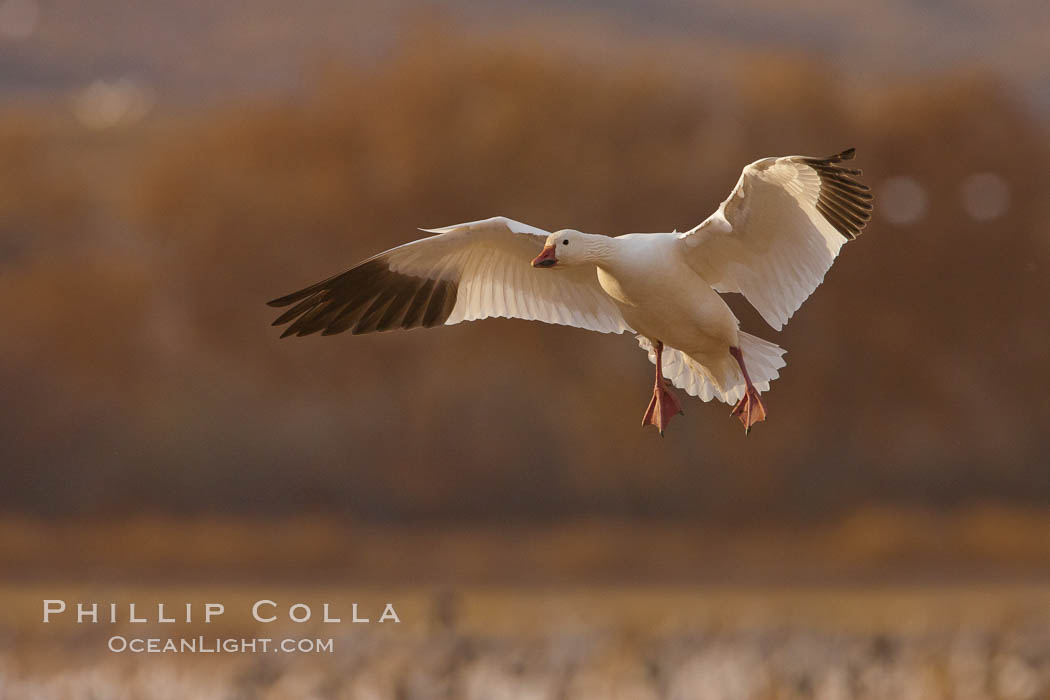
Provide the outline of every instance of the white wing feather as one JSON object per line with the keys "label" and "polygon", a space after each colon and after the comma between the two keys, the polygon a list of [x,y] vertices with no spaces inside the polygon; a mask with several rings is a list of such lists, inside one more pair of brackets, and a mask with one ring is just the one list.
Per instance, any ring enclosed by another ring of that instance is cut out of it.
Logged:
{"label": "white wing feather", "polygon": [[[595,270],[587,267],[570,267],[541,271],[530,268],[531,261],[541,251],[549,232],[503,217],[494,218],[425,231],[438,234],[443,250],[436,259],[428,252],[415,256],[412,265],[402,263],[396,255],[391,257],[391,269],[428,276],[428,268],[436,263],[447,268],[446,274],[458,278],[459,297],[445,325],[493,317],[516,318],[577,327],[605,333],[621,333],[630,329],[612,300],[600,288]],[[417,243],[424,244],[432,239],[423,239]]]}
{"label": "white wing feather", "polygon": [[529,262],[541,252],[549,232],[503,217],[494,218],[430,230],[434,235],[383,252],[348,271],[269,303],[274,306],[297,305],[276,320],[275,325],[294,320],[284,334],[336,333],[348,330],[358,333],[457,323],[493,317],[517,318],[571,326],[607,333],[631,331],[612,299],[602,291],[594,268],[576,267],[534,270]]}
{"label": "white wing feather", "polygon": [[852,149],[824,160],[797,156],[761,159],[745,167],[735,188],[714,214],[693,229],[680,235],[684,256],[692,268],[719,292],[741,292],[772,327],[779,330],[822,281],[844,242],[856,236],[870,217],[870,198],[867,187],[848,176],[861,174],[835,165],[853,156]]}

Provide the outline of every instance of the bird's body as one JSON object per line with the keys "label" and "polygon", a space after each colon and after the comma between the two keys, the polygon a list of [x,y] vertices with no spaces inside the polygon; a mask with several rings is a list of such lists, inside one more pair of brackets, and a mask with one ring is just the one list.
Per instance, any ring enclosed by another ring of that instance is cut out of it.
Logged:
{"label": "bird's body", "polygon": [[[738,321],[721,296],[686,264],[679,253],[680,241],[677,234],[653,233],[649,234],[629,234],[607,240],[612,252],[596,264],[597,279],[601,287],[615,302],[627,324],[643,337],[660,340],[665,346],[678,350],[707,368],[723,387],[726,383],[726,361],[734,365],[727,348],[739,345]],[[652,274],[653,269],[660,269],[660,274]]]}
{"label": "bird's body", "polygon": [[292,306],[273,325],[291,323],[283,335],[331,334],[350,330],[353,334],[439,325],[499,316],[575,326],[606,333],[634,332],[658,370],[653,396],[643,422],[663,429],[679,408],[664,379],[705,401],[716,399],[729,403],[748,430],[767,415],[759,397],[784,365],[782,348],[739,330],[739,322],[719,293],[739,291],[774,329],[779,329],[822,280],[844,242],[857,236],[871,215],[869,189],[851,177],[861,173],[837,165],[854,154],[850,150],[822,160],[797,156],[764,159],[747,166],[732,193],[708,219],[685,233],[628,234],[613,238],[566,229],[552,234],[502,216],[428,231],[435,235],[388,250],[343,273],[269,303],[275,306]]}

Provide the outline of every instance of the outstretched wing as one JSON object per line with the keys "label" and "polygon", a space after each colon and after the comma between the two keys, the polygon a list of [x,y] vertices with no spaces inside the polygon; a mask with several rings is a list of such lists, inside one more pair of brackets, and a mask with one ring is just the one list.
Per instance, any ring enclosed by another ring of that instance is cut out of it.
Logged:
{"label": "outstretched wing", "polygon": [[350,330],[354,334],[451,324],[490,317],[518,318],[573,326],[601,332],[619,333],[630,329],[612,300],[601,290],[594,268],[572,267],[538,271],[529,264],[541,251],[549,232],[503,217],[489,219],[426,231],[436,234],[383,252],[338,275],[267,303],[276,307],[291,306],[272,325],[290,324],[281,336],[321,333],[328,335]]}
{"label": "outstretched wing", "polygon": [[854,148],[839,154],[821,159],[799,156],[761,159],[745,167],[733,192],[706,221],[680,236],[684,256],[693,269],[719,292],[741,292],[773,328],[779,330],[822,281],[844,242],[858,236],[872,215],[870,188],[853,178],[862,172],[838,165],[854,157]]}

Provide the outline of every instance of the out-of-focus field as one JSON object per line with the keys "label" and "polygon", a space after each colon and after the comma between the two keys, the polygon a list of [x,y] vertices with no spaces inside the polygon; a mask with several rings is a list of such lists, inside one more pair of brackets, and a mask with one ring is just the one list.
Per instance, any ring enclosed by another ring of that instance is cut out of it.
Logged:
{"label": "out-of-focus field", "polygon": [[[463,1],[463,15],[394,17],[414,3],[271,2],[71,3],[0,0],[0,532],[0,699],[279,698],[603,698],[1050,699],[1050,400],[1050,345],[1046,85],[1045,3],[774,3],[770,0],[623,3],[611,19],[597,5],[540,2],[524,24]],[[662,440],[637,424],[651,391],[652,368],[633,340],[503,319],[420,332],[280,340],[265,302],[420,235],[416,230],[502,214],[536,225],[611,234],[691,228],[717,207],[748,162],[771,154],[831,154],[853,145],[875,197],[874,220],[780,334],[730,294],[745,329],[788,348],[788,365],[764,398],[771,417],[746,439],[726,406],[690,401]],[[110,635],[177,636],[332,637],[333,654],[141,655],[108,653]],[[43,598],[140,604],[222,601],[229,613],[216,624],[41,624]],[[337,607],[395,602],[402,625],[252,625],[248,607],[259,598]]]}
{"label": "out-of-focus field", "polygon": [[[715,527],[686,522],[585,520],[524,524],[385,526],[322,517],[257,520],[224,518],[83,520],[7,518],[0,532],[0,698],[319,698],[479,698],[714,698],[718,699],[827,698],[1041,700],[1050,692],[1050,530],[1044,513],[987,508],[945,513],[870,508],[838,521],[788,525],[756,522]],[[333,653],[110,653],[106,643],[113,636],[148,638],[247,638],[332,640]],[[73,623],[76,602],[99,603],[102,621],[116,602],[118,623]],[[263,598],[277,602],[278,620],[262,625],[251,618],[252,603]],[[41,621],[44,599],[65,600],[70,610],[45,626]],[[285,611],[296,602],[311,606],[312,621],[293,625]],[[226,612],[208,625],[200,623],[205,602],[222,602]],[[402,622],[377,624],[385,603],[392,603]],[[128,602],[151,622],[129,624]],[[157,624],[157,602],[179,623]],[[341,624],[319,624],[324,602]],[[350,623],[354,601],[368,625]],[[181,621],[185,603],[193,604],[193,622]]]}
{"label": "out-of-focus field", "polygon": [[322,515],[266,518],[144,516],[107,519],[0,517],[0,581],[67,580],[136,581],[336,580],[383,585],[393,582],[450,585],[499,585],[527,582],[537,585],[596,583],[734,583],[761,584],[855,582],[889,583],[923,581],[1050,581],[1050,515],[1047,511],[983,506],[936,512],[917,509],[868,507],[839,518],[790,523],[759,519],[709,523],[680,519],[553,518],[541,523],[508,519],[483,522],[377,523]]}
{"label": "out-of-focus field", "polygon": [[[899,588],[606,587],[425,589],[320,585],[78,586],[67,584],[25,584],[0,587],[0,600],[11,621],[0,637],[0,698],[21,698],[427,698],[740,698],[949,698],[1040,699],[1050,695],[1050,586],[946,586]],[[40,624],[43,598],[108,602],[140,601],[139,613],[151,603],[223,601],[228,612],[216,624],[73,624],[69,619]],[[175,638],[196,636],[333,639],[332,653],[136,654],[107,652],[109,636]],[[249,613],[253,600],[272,599],[282,607],[302,601],[317,611],[328,601],[343,624],[252,623]],[[375,614],[385,601],[394,603],[403,623],[356,625],[347,622],[351,602]]]}

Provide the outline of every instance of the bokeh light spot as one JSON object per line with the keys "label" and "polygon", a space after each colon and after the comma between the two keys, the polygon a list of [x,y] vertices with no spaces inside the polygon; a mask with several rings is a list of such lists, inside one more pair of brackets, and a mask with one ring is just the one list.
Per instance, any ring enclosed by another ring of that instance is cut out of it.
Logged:
{"label": "bokeh light spot", "polygon": [[987,172],[973,174],[966,178],[961,185],[960,192],[962,206],[968,215],[975,220],[984,221],[995,219],[1004,215],[1010,207],[1010,188],[1005,179],[996,173]]}
{"label": "bokeh light spot", "polygon": [[73,110],[76,117],[85,126],[92,129],[103,129],[132,124],[144,117],[152,108],[154,100],[151,92],[129,79],[123,78],[114,82],[96,80],[77,94],[74,99]]}
{"label": "bokeh light spot", "polygon": [[914,223],[922,218],[926,214],[928,200],[925,190],[919,182],[912,176],[901,175],[888,178],[882,182],[878,190],[877,198],[879,205],[876,209],[888,222],[898,225],[906,225]]}
{"label": "bokeh light spot", "polygon": [[39,17],[39,7],[36,0],[3,0],[0,4],[0,35],[9,39],[25,39],[32,35],[37,28]]}

